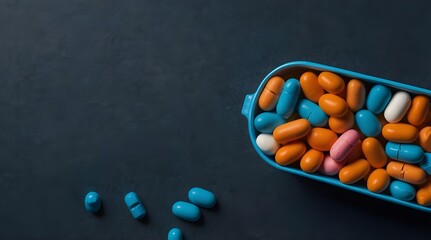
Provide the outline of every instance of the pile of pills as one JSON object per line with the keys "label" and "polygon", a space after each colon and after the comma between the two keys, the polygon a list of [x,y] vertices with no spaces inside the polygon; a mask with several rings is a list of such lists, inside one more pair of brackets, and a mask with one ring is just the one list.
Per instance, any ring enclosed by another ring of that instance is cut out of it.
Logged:
{"label": "pile of pills", "polygon": [[380,84],[374,85],[355,79],[344,79],[333,72],[321,72],[317,73],[309,71],[302,74],[299,79],[291,78],[286,80],[279,76],[274,76],[268,80],[258,99],[259,113],[254,120],[254,127],[259,133],[256,139],[256,144],[263,153],[269,156],[274,156],[274,160],[278,165],[297,167],[310,174],[321,174],[337,177],[342,184],[364,184],[371,192],[391,195],[399,200],[412,201],[416,196],[416,203],[425,206],[431,205],[431,175],[431,148],[431,120],[430,101],[427,96],[410,94],[404,91],[396,90]]}

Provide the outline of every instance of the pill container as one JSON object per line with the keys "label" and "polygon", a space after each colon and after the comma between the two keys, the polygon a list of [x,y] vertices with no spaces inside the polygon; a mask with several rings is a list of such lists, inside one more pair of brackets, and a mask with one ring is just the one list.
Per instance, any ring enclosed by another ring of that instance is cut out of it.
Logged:
{"label": "pill container", "polygon": [[255,93],[246,95],[241,113],[247,118],[249,135],[254,148],[262,159],[268,164],[277,169],[311,179],[333,185],[356,192],[383,200],[422,211],[427,212],[431,212],[431,206],[422,206],[413,201],[406,201],[400,200],[386,193],[375,193],[368,190],[365,184],[355,184],[351,185],[343,184],[338,178],[324,175],[320,173],[309,173],[302,171],[299,167],[293,166],[283,166],[276,163],[273,156],[267,155],[260,150],[256,143],[256,138],[259,133],[255,128],[254,121],[256,116],[263,112],[258,105],[259,96],[264,89],[267,82],[271,77],[280,76],[285,79],[295,78],[299,79],[302,74],[309,71],[318,74],[323,71],[335,73],[345,79],[357,79],[362,81],[366,86],[368,92],[373,85],[379,84],[389,87],[394,92],[400,90],[406,91],[412,95],[420,94],[430,97],[431,91],[426,89],[368,75],[363,74],[339,68],[311,62],[305,61],[297,61],[284,64],[278,67],[268,74],[263,80]]}

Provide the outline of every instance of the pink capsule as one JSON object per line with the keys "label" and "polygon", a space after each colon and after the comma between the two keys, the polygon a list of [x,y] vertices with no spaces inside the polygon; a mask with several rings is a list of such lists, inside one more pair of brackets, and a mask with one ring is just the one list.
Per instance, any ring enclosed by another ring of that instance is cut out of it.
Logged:
{"label": "pink capsule", "polygon": [[320,169],[319,167],[319,172],[323,174],[332,176],[338,174],[338,173],[345,164],[346,161],[344,160],[340,162],[335,161],[329,154],[326,154],[322,164],[321,165]]}
{"label": "pink capsule", "polygon": [[359,133],[355,130],[351,129],[342,134],[332,146],[330,150],[330,155],[334,161],[339,162],[345,159],[349,153],[353,150],[360,137]]}

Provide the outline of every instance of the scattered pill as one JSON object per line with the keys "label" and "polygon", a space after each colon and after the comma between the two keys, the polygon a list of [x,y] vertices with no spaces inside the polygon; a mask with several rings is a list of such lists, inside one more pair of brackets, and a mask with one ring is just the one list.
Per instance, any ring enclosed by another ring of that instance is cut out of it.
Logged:
{"label": "scattered pill", "polygon": [[366,90],[364,84],[360,81],[356,79],[351,79],[347,85],[346,102],[350,110],[350,111],[354,112],[358,111],[363,108],[364,104],[365,104],[366,94]]}
{"label": "scattered pill", "polygon": [[387,173],[385,169],[374,169],[376,170],[372,171],[367,180],[367,187],[369,191],[377,193],[380,193],[387,189],[390,183],[390,177],[388,173]]}
{"label": "scattered pill", "polygon": [[385,125],[384,125],[382,129],[382,136],[387,140],[392,142],[403,143],[411,143],[415,141],[417,139],[418,135],[418,129],[414,126],[409,124],[403,123],[390,123]]}
{"label": "scattered pill", "polygon": [[182,231],[180,229],[176,228],[172,228],[168,233],[168,240],[183,240],[183,238]]}
{"label": "scattered pill", "polygon": [[280,95],[278,102],[276,106],[276,112],[281,116],[287,119],[291,116],[295,109],[296,104],[298,100],[301,89],[299,82],[297,79],[291,78],[291,79],[287,80]]}
{"label": "scattered pill", "polygon": [[273,136],[275,140],[275,141],[282,144],[297,140],[303,137],[307,136],[311,128],[311,126],[307,119],[300,119],[289,122],[288,122],[274,129]]}
{"label": "scattered pill", "polygon": [[325,90],[330,93],[335,94],[339,93],[343,91],[345,87],[345,83],[343,79],[341,77],[334,73],[330,72],[321,72],[318,76],[318,82],[321,87]]}
{"label": "scattered pill", "polygon": [[256,144],[260,150],[264,153],[268,155],[274,155],[280,147],[280,146],[274,139],[273,135],[269,134],[266,134],[262,133],[261,135],[260,133],[256,139]]}
{"label": "scattered pill", "polygon": [[315,126],[322,127],[326,125],[328,121],[328,117],[318,105],[306,99],[300,99],[298,102],[297,107],[297,111],[301,118],[307,119],[311,125]]}
{"label": "scattered pill", "polygon": [[416,193],[416,199],[418,204],[425,206],[427,206],[431,205],[431,177],[429,176],[428,175],[427,181],[424,185],[420,186],[420,187]]}
{"label": "scattered pill", "polygon": [[281,92],[285,83],[285,82],[281,77],[277,76],[270,78],[265,87],[260,95],[258,102],[260,108],[264,111],[270,111],[275,108],[275,107],[277,103]]}
{"label": "scattered pill", "polygon": [[429,126],[427,126],[420,130],[419,135],[419,143],[420,145],[425,151],[430,152],[431,152],[431,127]]}
{"label": "scattered pill", "polygon": [[189,190],[188,195],[190,202],[199,207],[207,208],[211,208],[212,207],[216,204],[216,200],[215,195],[211,192],[205,189],[197,187],[194,187]]}
{"label": "scattered pill", "polygon": [[310,173],[316,172],[320,167],[322,163],[324,158],[324,154],[320,151],[314,149],[310,149],[305,153],[301,159],[300,164],[300,168],[304,171]]}
{"label": "scattered pill", "polygon": [[334,94],[325,94],[320,97],[319,101],[319,105],[323,112],[332,117],[341,117],[345,115],[347,113],[348,109],[347,104],[344,99]]}
{"label": "scattered pill", "polygon": [[320,167],[319,170],[320,173],[331,176],[338,174],[341,169],[345,164],[345,161],[338,162],[331,158],[329,154],[326,154],[324,158],[323,162]]}
{"label": "scattered pill", "polygon": [[318,84],[318,80],[317,75],[312,72],[306,72],[300,76],[300,83],[302,91],[303,92],[305,97],[311,101],[317,103],[319,99],[324,93],[324,89]]}
{"label": "scattered pill", "polygon": [[351,129],[342,134],[332,145],[330,149],[330,155],[334,160],[339,162],[345,159],[348,155],[353,149],[356,144],[359,140],[359,134],[356,130],[352,129]]}
{"label": "scattered pill", "polygon": [[336,133],[329,129],[323,128],[319,128],[315,127],[317,128],[312,128],[307,136],[307,141],[310,146],[314,149],[321,151],[329,151],[334,143],[337,141],[338,137]]}
{"label": "scattered pill", "polygon": [[376,85],[371,88],[371,89],[366,100],[366,106],[368,110],[375,114],[378,114],[384,111],[392,96],[391,90],[387,87],[382,85]]}
{"label": "scattered pill", "polygon": [[426,175],[431,175],[431,153],[426,152],[425,154],[424,152],[424,157],[421,163],[420,162],[420,167],[428,174]]}
{"label": "scattered pill", "polygon": [[95,213],[99,211],[101,207],[101,200],[100,195],[96,192],[95,192],[91,191],[93,192],[88,192],[85,197],[84,203],[85,207],[86,210],[91,213]]}
{"label": "scattered pill", "polygon": [[408,201],[412,200],[415,196],[415,188],[411,185],[405,182],[397,180],[394,180],[390,185],[390,192],[392,196],[396,198],[404,201]]}
{"label": "scattered pill", "polygon": [[426,173],[419,167],[415,165],[400,162],[394,161],[390,161],[392,162],[389,162],[386,168],[387,173],[392,177],[412,184],[418,185],[424,183],[426,180]]}
{"label": "scattered pill", "polygon": [[198,221],[201,215],[200,209],[196,206],[193,204],[187,202],[181,201],[177,201],[179,202],[174,203],[172,207],[172,213],[179,218],[187,221],[192,222]]}
{"label": "scattered pill", "polygon": [[130,192],[125,195],[124,200],[132,215],[134,219],[142,219],[146,214],[146,210],[142,203],[135,192]]}
{"label": "scattered pill", "polygon": [[384,148],[376,138],[375,138],[370,137],[365,139],[362,143],[362,151],[365,157],[369,162],[372,167],[377,168],[381,168],[385,166],[387,162],[387,157]]}
{"label": "scattered pill", "polygon": [[275,160],[278,164],[283,165],[288,165],[293,163],[297,161],[302,158],[306,151],[306,147],[304,143],[300,140],[295,140],[297,141],[290,142],[282,146],[277,152],[275,156]]}
{"label": "scattered pill", "polygon": [[368,110],[359,110],[355,115],[355,120],[357,125],[359,129],[365,136],[370,137],[376,137],[380,135],[381,131],[381,125],[378,119],[373,113]]}
{"label": "scattered pill", "polygon": [[285,119],[279,115],[275,113],[269,112],[263,112],[256,117],[254,121],[254,125],[257,131],[264,133],[272,134],[275,128],[285,123]]}
{"label": "scattered pill", "polygon": [[410,95],[406,92],[402,91],[398,91],[400,92],[395,93],[390,101],[386,107],[384,111],[384,116],[386,120],[390,123],[395,123],[400,121],[404,116],[410,107],[411,101]]}
{"label": "scattered pill", "polygon": [[418,95],[413,98],[410,109],[408,112],[407,117],[409,123],[415,126],[419,126],[424,122],[427,117],[430,105],[430,103],[429,98],[421,95]]}
{"label": "scattered pill", "polygon": [[391,142],[387,142],[385,149],[386,155],[390,158],[404,162],[409,163],[417,163],[421,162],[424,156],[424,153],[421,147],[411,144],[403,144]]}
{"label": "scattered pill", "polygon": [[346,114],[344,116],[340,117],[330,117],[328,121],[329,128],[335,132],[340,134],[345,132],[350,129],[354,126],[354,115],[349,109]]}
{"label": "scattered pill", "polygon": [[343,167],[339,172],[339,178],[342,183],[348,184],[352,184],[357,182],[363,178],[364,178],[367,173],[368,173],[370,169],[370,165],[367,160],[363,159],[359,159],[359,160],[353,162]]}

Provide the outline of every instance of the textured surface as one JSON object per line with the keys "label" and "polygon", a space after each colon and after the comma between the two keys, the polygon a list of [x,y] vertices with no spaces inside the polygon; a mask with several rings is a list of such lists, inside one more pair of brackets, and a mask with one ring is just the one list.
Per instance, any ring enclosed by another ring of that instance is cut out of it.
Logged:
{"label": "textured surface", "polygon": [[[355,1],[354,5],[341,1],[254,1],[158,1],[136,0],[61,1],[57,0],[23,1],[2,1],[0,8],[0,239],[164,239],[171,227],[180,227],[187,239],[344,239],[347,235],[352,239],[378,238],[407,239],[429,237],[431,215],[398,206],[284,173],[266,165],[253,150],[248,137],[246,123],[240,112],[244,95],[253,92],[266,74],[280,64],[294,60],[309,60],[421,86],[431,88],[430,58],[431,17],[428,4],[400,1]],[[212,190],[220,202],[215,210],[203,210],[203,221],[197,224],[184,223],[170,213],[172,202],[186,200],[188,188],[196,185]],[[133,220],[123,201],[124,193],[136,191],[146,206],[149,218],[142,223]],[[96,190],[103,197],[104,213],[97,218],[84,211],[83,200],[88,190]]]}

